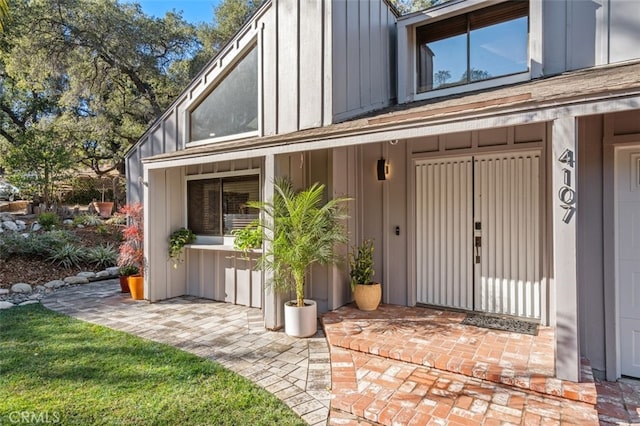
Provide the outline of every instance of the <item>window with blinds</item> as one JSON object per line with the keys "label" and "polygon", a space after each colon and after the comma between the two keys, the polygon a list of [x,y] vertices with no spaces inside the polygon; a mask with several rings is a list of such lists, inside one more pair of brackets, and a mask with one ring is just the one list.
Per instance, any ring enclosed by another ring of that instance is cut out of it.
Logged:
{"label": "window with blinds", "polygon": [[234,229],[242,229],[258,217],[258,210],[247,207],[247,201],[259,201],[259,175],[250,175],[246,176],[238,176],[191,180],[187,181],[188,226],[196,235],[217,236],[229,236]]}
{"label": "window with blinds", "polygon": [[517,1],[505,2],[472,12],[422,26],[416,29],[417,49],[417,80],[418,92],[422,92],[471,83],[475,81],[490,79],[528,71],[528,27],[529,1]]}

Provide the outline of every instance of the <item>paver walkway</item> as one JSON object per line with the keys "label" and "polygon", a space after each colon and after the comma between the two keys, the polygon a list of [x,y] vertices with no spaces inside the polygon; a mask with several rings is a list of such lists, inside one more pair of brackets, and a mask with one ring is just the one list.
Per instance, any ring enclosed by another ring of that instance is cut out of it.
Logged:
{"label": "paver walkway", "polygon": [[294,339],[281,332],[272,332],[264,329],[261,310],[187,296],[151,304],[145,301],[133,301],[128,294],[122,294],[117,280],[107,280],[61,290],[50,295],[42,301],[44,306],[55,311],[89,322],[102,325],[155,341],[175,346],[199,356],[217,361],[227,368],[244,376],[273,393],[311,425],[326,425],[329,411],[331,381],[328,346],[324,335],[321,330],[313,337],[308,339]]}

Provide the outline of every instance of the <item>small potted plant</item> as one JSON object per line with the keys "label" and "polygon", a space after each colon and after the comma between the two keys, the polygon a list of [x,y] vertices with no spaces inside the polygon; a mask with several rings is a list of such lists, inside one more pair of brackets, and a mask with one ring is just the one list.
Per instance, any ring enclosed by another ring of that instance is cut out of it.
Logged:
{"label": "small potted plant", "polygon": [[173,263],[173,267],[177,268],[179,263],[185,261],[182,257],[183,252],[184,248],[187,244],[191,244],[196,241],[196,236],[190,229],[182,227],[171,234],[169,238],[169,256]]}
{"label": "small potted plant", "polygon": [[380,303],[381,299],[381,283],[373,282],[372,279],[375,272],[373,268],[374,264],[373,257],[374,246],[373,241],[369,239],[365,239],[360,246],[354,247],[349,256],[351,287],[356,304],[360,310],[369,311],[376,310]]}
{"label": "small potted plant", "polygon": [[130,276],[138,274],[138,268],[134,265],[128,264],[119,265],[119,280],[121,288],[121,293],[130,293],[130,290],[128,282]]}
{"label": "small potted plant", "polygon": [[234,237],[234,249],[242,252],[245,258],[247,258],[250,251],[261,247],[263,240],[263,232],[257,220],[248,224],[246,227],[232,231]]}
{"label": "small potted plant", "polygon": [[140,300],[144,298],[144,283],[143,274],[145,261],[144,256],[143,214],[143,208],[141,202],[122,206],[120,212],[127,217],[127,224],[122,233],[124,237],[119,249],[118,265],[134,265],[138,270],[138,274],[130,276],[128,282],[132,298],[136,300]]}

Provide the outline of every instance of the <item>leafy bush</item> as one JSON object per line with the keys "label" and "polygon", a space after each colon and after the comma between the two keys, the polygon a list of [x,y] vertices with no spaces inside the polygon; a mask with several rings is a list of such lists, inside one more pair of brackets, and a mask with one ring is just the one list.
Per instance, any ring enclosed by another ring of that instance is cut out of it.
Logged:
{"label": "leafy bush", "polygon": [[89,226],[98,226],[102,224],[104,222],[97,215],[93,214],[81,214],[83,215],[76,216],[73,221],[75,225],[82,224],[80,225]]}
{"label": "leafy bush", "polygon": [[46,257],[66,244],[75,242],[78,239],[71,233],[64,230],[55,230],[50,232],[40,233],[32,233],[25,237],[23,234],[15,233],[6,233],[0,234],[0,257],[8,257],[13,255],[24,256],[39,256]]}
{"label": "leafy bush", "polygon": [[244,253],[245,255],[252,249],[258,248],[262,246],[263,238],[263,231],[257,220],[247,225],[245,228],[233,230],[232,233],[235,237],[234,242],[234,248]]}
{"label": "leafy bush", "polygon": [[169,256],[174,262],[173,266],[177,269],[178,262],[181,261],[181,256],[183,249],[185,245],[193,243],[196,239],[196,235],[189,229],[183,227],[175,231],[170,235],[169,240]]}
{"label": "leafy bush", "polygon": [[38,215],[37,220],[40,225],[47,231],[49,231],[56,227],[60,225],[60,220],[56,213],[50,212],[43,212]]}
{"label": "leafy bush", "polygon": [[83,259],[83,250],[82,248],[70,243],[66,243],[61,247],[55,250],[53,250],[47,260],[51,261],[52,263],[60,265],[69,270],[72,267],[78,267],[81,263]]}
{"label": "leafy bush", "polygon": [[86,261],[99,267],[102,268],[113,266],[117,263],[118,253],[116,249],[110,242],[105,245],[98,246],[87,249],[84,257]]}
{"label": "leafy bush", "polygon": [[119,274],[122,276],[128,276],[137,274],[139,272],[138,268],[134,265],[124,265],[119,268]]}

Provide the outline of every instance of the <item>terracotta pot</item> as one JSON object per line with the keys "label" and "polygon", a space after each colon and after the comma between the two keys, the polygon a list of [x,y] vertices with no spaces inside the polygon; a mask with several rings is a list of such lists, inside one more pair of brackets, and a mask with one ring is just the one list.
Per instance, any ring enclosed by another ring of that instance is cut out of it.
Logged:
{"label": "terracotta pot", "polygon": [[130,291],[128,282],[129,276],[119,276],[119,280],[121,288],[121,292],[124,293],[129,293]]}
{"label": "terracotta pot", "polygon": [[369,311],[376,310],[380,303],[381,299],[381,283],[374,283],[372,284],[356,284],[354,294],[356,304],[360,310]]}
{"label": "terracotta pot", "polygon": [[112,202],[95,202],[94,204],[99,213],[100,217],[107,218],[111,217],[111,216],[113,209],[114,203]]}
{"label": "terracotta pot", "polygon": [[144,280],[143,276],[138,274],[139,275],[134,275],[130,276],[128,281],[132,299],[137,300],[144,300]]}
{"label": "terracotta pot", "polygon": [[295,300],[285,303],[285,310],[284,314],[285,320],[285,333],[290,336],[295,337],[309,337],[315,335],[318,329],[317,322],[317,306],[315,301],[304,299],[305,307],[298,307]]}

